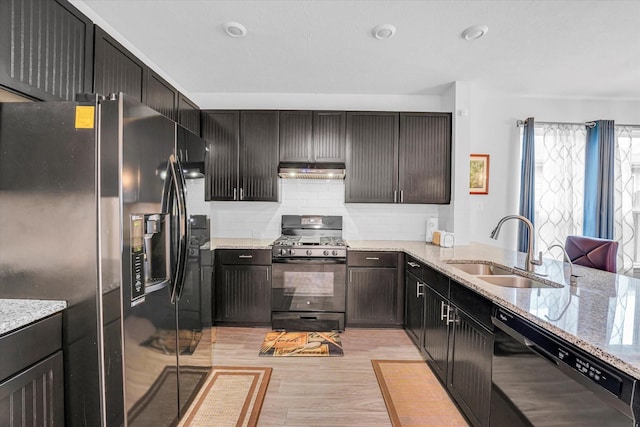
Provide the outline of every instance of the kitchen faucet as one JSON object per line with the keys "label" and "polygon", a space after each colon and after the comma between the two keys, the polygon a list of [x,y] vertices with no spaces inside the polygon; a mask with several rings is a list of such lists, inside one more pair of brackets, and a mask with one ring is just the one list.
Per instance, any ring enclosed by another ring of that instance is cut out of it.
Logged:
{"label": "kitchen faucet", "polygon": [[572,286],[577,286],[577,277],[579,276],[575,276],[573,272],[573,264],[566,251],[563,245],[559,244],[554,244],[548,247],[549,251],[554,247],[558,247],[563,250],[564,257],[568,263],[570,268],[570,275],[569,284]]}
{"label": "kitchen faucet", "polygon": [[490,235],[491,239],[497,240],[501,228],[504,222],[510,219],[517,219],[523,221],[528,229],[529,238],[528,243],[528,249],[525,260],[525,270],[529,272],[535,273],[535,266],[539,266],[542,265],[542,252],[539,253],[538,259],[535,259],[534,248],[534,240],[535,236],[534,227],[530,220],[523,216],[519,215],[508,215],[502,218],[501,218],[497,225],[492,231]]}

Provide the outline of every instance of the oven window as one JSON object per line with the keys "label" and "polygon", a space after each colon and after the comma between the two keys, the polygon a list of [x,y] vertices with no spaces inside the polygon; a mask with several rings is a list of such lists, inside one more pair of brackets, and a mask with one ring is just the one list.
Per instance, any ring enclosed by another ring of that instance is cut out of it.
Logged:
{"label": "oven window", "polygon": [[334,296],[334,273],[330,271],[328,272],[313,272],[291,271],[284,271],[284,286],[283,292],[284,296],[305,296],[312,297],[316,296],[321,297]]}

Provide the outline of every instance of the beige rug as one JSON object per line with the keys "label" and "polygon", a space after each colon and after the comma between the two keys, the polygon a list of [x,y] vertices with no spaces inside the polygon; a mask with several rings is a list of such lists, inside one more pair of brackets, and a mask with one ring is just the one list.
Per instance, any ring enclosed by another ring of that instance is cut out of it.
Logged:
{"label": "beige rug", "polygon": [[243,426],[251,427],[256,426],[272,370],[271,368],[257,367],[228,367],[214,366],[204,385],[180,423],[180,427]]}
{"label": "beige rug", "polygon": [[371,360],[393,427],[417,426],[428,427],[468,427],[467,423],[441,384],[424,361],[378,360]]}

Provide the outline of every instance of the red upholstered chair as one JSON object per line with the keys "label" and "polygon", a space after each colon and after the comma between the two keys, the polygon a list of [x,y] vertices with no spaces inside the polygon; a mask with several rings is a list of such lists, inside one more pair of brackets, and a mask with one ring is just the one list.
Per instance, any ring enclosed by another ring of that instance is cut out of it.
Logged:
{"label": "red upholstered chair", "polygon": [[616,262],[618,247],[619,245],[617,241],[583,236],[567,236],[565,244],[565,249],[572,263],[597,269],[616,273]]}

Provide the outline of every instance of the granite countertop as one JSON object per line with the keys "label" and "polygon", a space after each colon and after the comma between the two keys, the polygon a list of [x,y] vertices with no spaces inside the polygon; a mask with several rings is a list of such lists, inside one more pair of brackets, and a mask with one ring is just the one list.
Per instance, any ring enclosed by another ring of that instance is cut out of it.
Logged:
{"label": "granite countertop", "polygon": [[[535,324],[606,362],[635,378],[640,379],[640,339],[635,332],[640,326],[640,316],[636,316],[637,297],[640,293],[640,279],[574,265],[574,274],[579,275],[577,287],[570,287],[568,280],[568,265],[552,258],[544,258],[544,265],[537,269],[548,274],[544,279],[560,285],[559,287],[539,288],[512,288],[496,286],[448,265],[448,261],[456,260],[471,261],[491,261],[508,267],[523,266],[525,254],[488,245],[476,243],[445,248],[417,241],[348,241],[349,250],[403,251],[478,293],[497,304],[520,315]],[[257,239],[227,239],[220,238],[211,240],[211,248],[268,249],[273,240]]]}
{"label": "granite countertop", "polygon": [[14,331],[22,327],[63,310],[67,307],[66,301],[50,300],[37,300],[15,299],[0,299],[0,336]]}

